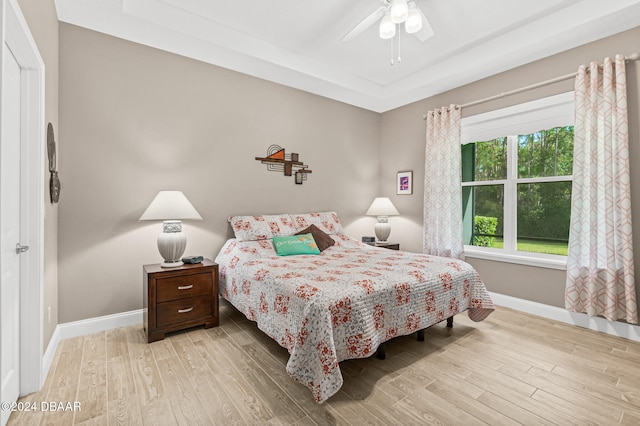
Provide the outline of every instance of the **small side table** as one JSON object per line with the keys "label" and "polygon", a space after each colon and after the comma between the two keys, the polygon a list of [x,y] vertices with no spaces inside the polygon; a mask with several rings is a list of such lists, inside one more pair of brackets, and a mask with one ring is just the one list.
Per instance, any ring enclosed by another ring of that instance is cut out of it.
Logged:
{"label": "small side table", "polygon": [[381,242],[376,242],[375,245],[376,247],[380,247],[385,248],[392,250],[399,250],[400,248],[399,243]]}
{"label": "small side table", "polygon": [[144,326],[149,343],[164,339],[166,333],[201,325],[208,329],[219,324],[218,309],[218,264],[208,259],[204,259],[200,264],[187,264],[174,268],[161,268],[159,264],[143,265],[143,305]]}

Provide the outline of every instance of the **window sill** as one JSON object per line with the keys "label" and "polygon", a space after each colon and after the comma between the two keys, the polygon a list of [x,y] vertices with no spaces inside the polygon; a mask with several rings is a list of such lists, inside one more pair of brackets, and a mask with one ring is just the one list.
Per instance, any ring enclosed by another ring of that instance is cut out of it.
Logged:
{"label": "window sill", "polygon": [[481,250],[471,246],[465,246],[464,251],[466,257],[503,262],[519,264],[536,267],[561,270],[566,270],[566,256],[548,255],[540,255],[536,256],[517,254],[512,254],[491,250]]}

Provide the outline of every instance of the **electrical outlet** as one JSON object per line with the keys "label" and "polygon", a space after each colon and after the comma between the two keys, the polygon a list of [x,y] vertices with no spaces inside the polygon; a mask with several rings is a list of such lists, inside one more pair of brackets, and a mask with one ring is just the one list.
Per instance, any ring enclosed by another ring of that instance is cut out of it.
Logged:
{"label": "electrical outlet", "polygon": [[50,325],[51,321],[51,306],[49,306],[48,309],[48,322]]}

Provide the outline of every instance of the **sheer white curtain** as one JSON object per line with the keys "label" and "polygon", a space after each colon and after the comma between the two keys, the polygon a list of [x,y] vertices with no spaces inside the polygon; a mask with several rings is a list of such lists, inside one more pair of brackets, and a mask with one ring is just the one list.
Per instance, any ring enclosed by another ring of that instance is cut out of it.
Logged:
{"label": "sheer white curtain", "polygon": [[589,67],[581,66],[575,81],[575,138],[571,222],[567,268],[567,282],[565,294],[565,306],[570,311],[586,313],[590,316],[603,316],[610,320],[624,320],[630,323],[638,324],[633,263],[630,189],[626,78],[624,57],[619,55],[614,60],[606,58],[602,67],[593,62]]}
{"label": "sheer white curtain", "polygon": [[461,128],[460,124],[461,112],[459,107],[452,105],[427,113],[427,122],[425,160],[423,249],[424,253],[440,256],[464,259],[463,244],[461,174]]}

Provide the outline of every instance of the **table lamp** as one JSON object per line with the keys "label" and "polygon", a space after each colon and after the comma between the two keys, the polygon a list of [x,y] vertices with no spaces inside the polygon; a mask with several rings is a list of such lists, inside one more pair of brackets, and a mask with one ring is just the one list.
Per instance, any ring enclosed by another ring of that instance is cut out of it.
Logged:
{"label": "table lamp", "polygon": [[373,202],[367,211],[365,215],[373,216],[377,216],[378,223],[375,226],[375,232],[377,239],[381,242],[386,242],[392,228],[388,222],[388,216],[397,215],[400,214],[388,197],[377,197]]}
{"label": "table lamp", "polygon": [[160,191],[149,205],[142,215],[139,220],[142,221],[163,220],[163,231],[158,238],[157,243],[159,251],[164,261],[160,266],[165,268],[176,267],[183,265],[181,258],[185,250],[187,241],[186,235],[182,231],[182,224],[181,220],[202,220],[202,218],[186,197],[181,191]]}

